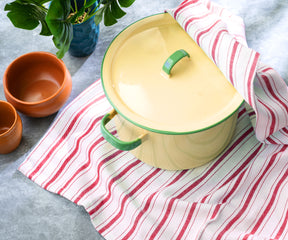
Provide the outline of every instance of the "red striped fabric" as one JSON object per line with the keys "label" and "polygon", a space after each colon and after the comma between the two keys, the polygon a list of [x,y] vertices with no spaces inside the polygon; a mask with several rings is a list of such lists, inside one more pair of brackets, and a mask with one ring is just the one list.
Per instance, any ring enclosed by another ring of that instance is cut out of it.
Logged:
{"label": "red striped fabric", "polygon": [[[171,14],[187,32],[201,47],[206,53],[216,64],[243,97],[252,107],[257,115],[257,119],[254,123],[256,135],[259,140],[266,143],[271,143],[264,140],[271,135],[275,135],[280,143],[285,144],[287,143],[286,135],[283,135],[281,130],[287,126],[288,122],[287,105],[288,93],[286,84],[273,68],[267,66],[259,61],[259,53],[248,48],[245,42],[244,27],[239,19],[231,14],[225,9],[207,0],[200,1],[186,1],[177,8],[170,11]],[[263,125],[270,125],[270,130],[265,132],[263,130]],[[277,122],[273,117],[278,116]],[[231,27],[234,22],[234,28]],[[269,117],[266,116],[269,111]]]}
{"label": "red striped fabric", "polygon": [[[206,0],[186,0],[178,8],[168,11],[203,49],[206,53],[219,67],[247,102],[239,110],[236,131],[231,143],[222,154],[208,164],[191,170],[175,171],[167,171],[150,167],[134,157],[131,153],[118,150],[105,141],[101,134],[99,125],[103,115],[110,111],[111,107],[104,95],[100,79],[83,92],[62,111],[50,128],[19,168],[22,173],[47,190],[60,195],[84,207],[89,214],[96,229],[107,239],[200,239],[204,240],[237,239],[288,239],[288,152],[286,143],[288,138],[288,102],[287,87],[282,79],[271,67],[259,62],[259,54],[248,48],[245,39],[242,20],[215,4]],[[108,126],[112,133],[117,134],[114,125]]]}

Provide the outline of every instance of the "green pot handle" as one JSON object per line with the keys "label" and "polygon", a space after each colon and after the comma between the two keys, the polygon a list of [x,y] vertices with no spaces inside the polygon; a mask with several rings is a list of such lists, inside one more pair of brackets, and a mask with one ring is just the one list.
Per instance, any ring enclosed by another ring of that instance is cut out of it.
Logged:
{"label": "green pot handle", "polygon": [[181,49],[179,50],[178,50],[171,55],[170,56],[165,62],[162,68],[162,69],[166,74],[170,75],[170,73],[175,64],[181,60],[183,58],[187,56],[189,59],[190,57],[190,56],[185,50]]}
{"label": "green pot handle", "polygon": [[101,121],[100,129],[103,136],[111,145],[120,150],[127,151],[132,150],[139,146],[142,142],[142,137],[143,139],[144,135],[141,136],[135,140],[131,141],[122,141],[117,138],[109,132],[105,126],[109,121],[113,119],[113,117],[118,113],[113,109],[112,111],[104,116]]}

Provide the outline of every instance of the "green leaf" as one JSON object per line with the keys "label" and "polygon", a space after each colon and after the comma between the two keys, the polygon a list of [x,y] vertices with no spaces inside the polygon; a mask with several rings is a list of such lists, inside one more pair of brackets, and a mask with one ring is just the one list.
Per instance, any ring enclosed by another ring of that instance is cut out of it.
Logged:
{"label": "green leaf", "polygon": [[52,0],[46,17],[46,20],[53,20],[66,21],[70,13],[70,9],[71,3],[70,5],[70,0]]}
{"label": "green leaf", "polygon": [[106,4],[110,1],[112,0],[110,0],[100,0],[101,4],[107,5]]}
{"label": "green leaf", "polygon": [[117,21],[115,17],[114,17],[112,13],[109,5],[108,4],[104,11],[104,25],[106,26],[110,26],[116,23],[117,23]]}
{"label": "green leaf", "polygon": [[114,17],[118,19],[122,18],[126,13],[120,8],[117,2],[117,0],[113,0],[111,4],[111,11]]}
{"label": "green leaf", "polygon": [[59,50],[58,52],[57,50],[56,56],[61,59],[62,58],[63,58],[65,54],[69,49],[73,37],[73,27],[71,23],[71,27],[72,29],[70,29],[70,25],[64,25],[62,29],[63,30],[61,35],[62,37],[61,39],[57,38],[58,37],[53,36],[53,40],[54,44]]}
{"label": "green leaf", "polygon": [[46,21],[53,36],[53,41],[55,45],[59,50],[57,53],[57,58],[62,58],[68,50],[73,37],[73,26],[71,22],[67,19],[70,13],[70,0],[52,0],[46,17]]}
{"label": "green leaf", "polygon": [[45,20],[41,21],[42,26],[41,30],[40,35],[46,36],[50,36],[51,34],[51,32]]}
{"label": "green leaf", "polygon": [[50,0],[21,0],[27,2],[27,1],[30,2],[34,2],[35,3],[36,2],[42,5],[46,3],[52,1]]}
{"label": "green leaf", "polygon": [[119,3],[121,7],[126,7],[126,8],[131,6],[135,1],[136,0],[119,0]]}
{"label": "green leaf", "polygon": [[28,30],[32,30],[35,29],[41,22],[42,28],[40,34],[41,35],[51,35],[50,31],[45,21],[45,17],[46,15],[47,9],[42,6],[41,3],[45,1],[41,0],[38,4],[36,0],[34,1],[22,1],[18,0],[6,5],[4,9],[6,11],[8,11],[7,15],[10,20],[15,27]]}
{"label": "green leaf", "polygon": [[106,7],[106,6],[103,7],[97,10],[95,14],[94,21],[96,25],[100,24],[101,20],[102,22],[104,12]]}
{"label": "green leaf", "polygon": [[96,8],[98,4],[98,1],[96,0],[87,0],[86,3],[86,8],[87,8],[91,7],[95,2],[96,4]]}
{"label": "green leaf", "polygon": [[39,20],[30,14],[32,6],[26,5],[21,4],[16,2],[12,2],[12,3],[6,5],[4,9],[5,11],[9,11],[7,14],[8,17],[12,23],[15,27],[30,30],[35,29],[39,24]]}

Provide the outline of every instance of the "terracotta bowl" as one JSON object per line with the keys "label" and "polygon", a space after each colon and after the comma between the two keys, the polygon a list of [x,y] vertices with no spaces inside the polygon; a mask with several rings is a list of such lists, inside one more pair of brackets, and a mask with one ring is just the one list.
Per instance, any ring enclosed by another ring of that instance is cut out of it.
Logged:
{"label": "terracotta bowl", "polygon": [[21,140],[22,136],[22,122],[20,117],[16,111],[16,109],[9,103],[5,101],[0,101],[0,154],[5,154],[10,152],[17,148]]}
{"label": "terracotta bowl", "polygon": [[44,117],[52,114],[58,111],[64,104],[67,100],[71,92],[72,86],[71,76],[63,61],[59,59],[53,54],[46,52],[32,52],[23,55],[15,59],[7,68],[4,74],[3,81],[4,92],[7,100],[9,102],[19,111],[26,115],[33,117]]}

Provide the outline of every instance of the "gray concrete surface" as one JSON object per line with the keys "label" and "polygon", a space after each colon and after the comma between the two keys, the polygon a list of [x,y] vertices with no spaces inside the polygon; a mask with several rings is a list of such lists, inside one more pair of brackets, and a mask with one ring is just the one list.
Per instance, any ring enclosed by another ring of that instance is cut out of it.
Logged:
{"label": "gray concrete surface", "polygon": [[[44,190],[21,174],[17,169],[27,154],[40,139],[50,126],[57,114],[48,117],[39,119],[31,118],[21,115],[23,123],[23,138],[19,147],[12,154],[0,155],[0,240],[6,240],[61,239],[65,240],[82,239],[103,239],[92,226],[89,216],[82,207],[78,206],[64,198]],[[246,32],[248,45],[256,50],[262,55],[261,60],[275,68],[286,81],[288,74],[288,59],[287,55],[288,45],[288,0],[237,0],[214,0],[243,18],[246,25]],[[99,77],[102,59],[107,47],[116,34],[129,24],[143,17],[156,13],[162,12],[166,9],[176,7],[182,0],[136,0],[132,7],[127,10],[127,15],[114,26],[107,28],[101,25],[100,38],[96,50],[90,57],[89,65],[84,65],[88,58],[76,58],[66,54],[63,60],[72,75],[73,89],[69,102]],[[28,52],[41,50],[56,53],[55,48],[50,37],[43,37],[38,35],[40,29],[38,28],[33,31],[27,31],[14,28],[8,19],[3,9],[8,0],[0,0],[0,18],[1,22],[0,35],[0,99],[5,100],[2,83],[2,77],[7,66],[14,58]]]}

